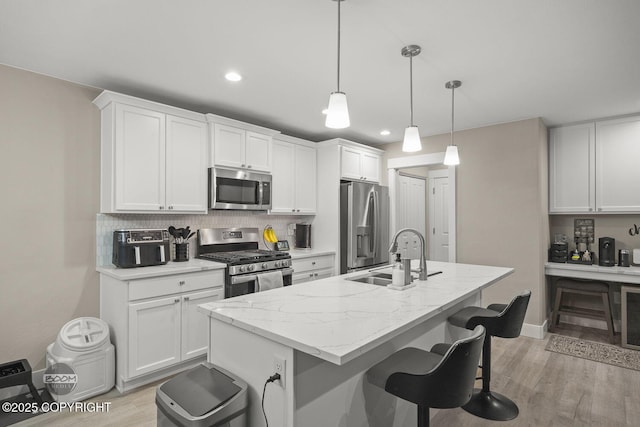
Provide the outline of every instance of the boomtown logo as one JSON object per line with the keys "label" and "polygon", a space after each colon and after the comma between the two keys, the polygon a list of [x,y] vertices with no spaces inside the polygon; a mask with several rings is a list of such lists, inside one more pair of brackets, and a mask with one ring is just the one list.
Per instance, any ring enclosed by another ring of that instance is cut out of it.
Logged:
{"label": "boomtown logo", "polygon": [[43,377],[43,381],[49,392],[58,395],[65,395],[71,392],[76,387],[78,380],[77,374],[72,367],[63,363],[57,363],[59,364],[54,364],[46,369]]}

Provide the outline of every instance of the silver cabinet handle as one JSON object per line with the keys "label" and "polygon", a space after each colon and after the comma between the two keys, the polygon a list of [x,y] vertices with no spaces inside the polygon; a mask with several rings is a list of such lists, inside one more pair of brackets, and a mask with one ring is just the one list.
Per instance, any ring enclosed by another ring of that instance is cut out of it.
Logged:
{"label": "silver cabinet handle", "polygon": [[241,167],[246,167],[246,165],[245,164],[241,164]]}
{"label": "silver cabinet handle", "polygon": [[179,284],[180,286],[185,285],[186,281],[182,280],[178,282],[180,283]]}
{"label": "silver cabinet handle", "polygon": [[251,165],[247,165],[248,168],[252,168],[252,166]]}
{"label": "silver cabinet handle", "polygon": [[318,275],[318,273],[314,273],[314,276],[317,277]]}
{"label": "silver cabinet handle", "polygon": [[314,261],[312,261],[312,265],[316,265],[316,262]]}
{"label": "silver cabinet handle", "polygon": [[180,299],[179,298],[175,298],[174,301],[174,303],[179,303],[180,301]]}
{"label": "silver cabinet handle", "polygon": [[159,210],[163,210],[164,208],[164,206],[159,206]]}
{"label": "silver cabinet handle", "polygon": [[185,298],[184,296],[184,301],[189,301],[189,297],[187,295]]}
{"label": "silver cabinet handle", "polygon": [[295,209],[292,209],[292,212],[295,212]]}

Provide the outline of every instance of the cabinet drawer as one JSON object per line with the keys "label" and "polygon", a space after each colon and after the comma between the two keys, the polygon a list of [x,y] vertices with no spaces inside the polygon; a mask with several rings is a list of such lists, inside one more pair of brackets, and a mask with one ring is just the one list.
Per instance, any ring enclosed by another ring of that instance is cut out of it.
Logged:
{"label": "cabinet drawer", "polygon": [[178,275],[137,280],[129,282],[129,301],[179,293],[215,287],[220,287],[224,285],[224,270],[216,270],[216,271]]}
{"label": "cabinet drawer", "polygon": [[292,266],[295,273],[313,270],[333,267],[333,255],[326,255],[317,257],[292,260]]}

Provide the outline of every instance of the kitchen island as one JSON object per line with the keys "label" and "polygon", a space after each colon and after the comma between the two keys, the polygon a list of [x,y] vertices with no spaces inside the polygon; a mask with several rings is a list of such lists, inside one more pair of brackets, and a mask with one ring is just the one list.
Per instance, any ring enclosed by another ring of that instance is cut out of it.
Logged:
{"label": "kitchen island", "polygon": [[514,269],[508,268],[434,262],[427,262],[428,272],[443,271],[425,281],[417,281],[417,286],[403,291],[395,291],[386,287],[356,282],[348,279],[361,276],[367,272],[359,272],[214,302],[201,305],[199,309],[210,317],[208,360],[236,374],[250,385],[249,426],[265,425],[260,403],[265,382],[275,371],[276,360],[283,365],[284,381],[267,385],[264,403],[269,425],[293,427],[360,426],[415,426],[415,405],[402,401],[367,383],[363,376],[367,369],[401,348],[411,346],[428,349],[437,342],[448,342],[467,334],[467,331],[450,326],[446,321],[451,314],[465,306],[480,303],[480,291],[512,273]]}

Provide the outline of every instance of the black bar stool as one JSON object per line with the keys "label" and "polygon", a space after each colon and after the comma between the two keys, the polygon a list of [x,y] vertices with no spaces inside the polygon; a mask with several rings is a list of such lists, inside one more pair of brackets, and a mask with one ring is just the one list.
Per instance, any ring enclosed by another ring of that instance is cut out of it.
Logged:
{"label": "black bar stool", "polygon": [[527,291],[515,297],[509,304],[492,304],[485,308],[473,306],[466,307],[450,317],[449,322],[456,326],[468,329],[475,329],[479,324],[486,328],[482,354],[482,390],[475,389],[470,401],[463,406],[464,410],[479,417],[492,420],[504,421],[516,418],[519,412],[517,405],[510,399],[500,394],[490,391],[491,363],[491,336],[506,338],[517,338],[520,334],[531,293],[531,291]]}
{"label": "black bar stool", "polygon": [[453,408],[462,406],[470,399],[485,332],[484,327],[480,326],[474,329],[472,336],[457,341],[452,344],[435,344],[429,352],[415,348],[404,348],[393,354],[367,371],[366,375],[369,382],[402,399],[417,404],[418,427],[429,427],[429,408]]}

